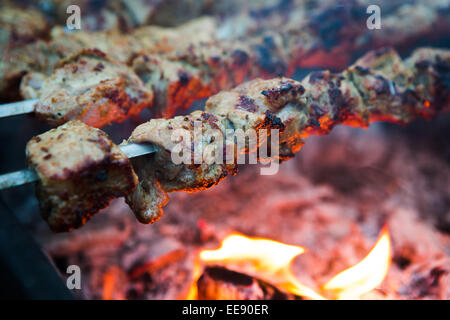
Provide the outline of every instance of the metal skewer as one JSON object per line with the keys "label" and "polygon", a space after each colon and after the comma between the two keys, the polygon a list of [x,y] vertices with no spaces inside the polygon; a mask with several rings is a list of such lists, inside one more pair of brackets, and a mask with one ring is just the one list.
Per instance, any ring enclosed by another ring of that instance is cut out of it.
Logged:
{"label": "metal skewer", "polygon": [[[33,182],[38,180],[38,176],[34,170],[28,169],[18,171],[1,175],[0,176],[0,190],[22,185]],[[156,150],[155,146],[151,145],[138,144],[132,143],[128,143],[130,144],[121,145],[120,148],[128,158],[132,158],[151,153],[155,152]]]}
{"label": "metal skewer", "polygon": [[30,100],[26,100],[12,103],[4,104],[0,105],[0,118],[23,114],[32,113],[34,112],[34,108],[35,104],[40,100],[36,99],[32,99]]}

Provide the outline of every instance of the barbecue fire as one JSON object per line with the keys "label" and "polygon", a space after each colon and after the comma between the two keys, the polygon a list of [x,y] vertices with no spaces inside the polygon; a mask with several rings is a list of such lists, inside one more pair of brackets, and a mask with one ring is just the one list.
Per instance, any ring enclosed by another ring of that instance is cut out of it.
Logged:
{"label": "barbecue fire", "polygon": [[200,253],[200,259],[207,263],[222,263],[239,266],[244,269],[246,273],[261,278],[297,295],[314,299],[323,299],[320,295],[316,293],[296,280],[290,268],[292,261],[298,256],[304,253],[305,249],[299,246],[288,245],[268,239],[258,238],[251,238],[236,234],[232,234],[225,238],[222,243],[220,248],[216,250],[205,250]]}
{"label": "barbecue fire", "polygon": [[[320,293],[299,282],[291,269],[294,259],[305,253],[306,249],[300,246],[290,245],[264,238],[253,238],[238,234],[230,234],[222,242],[219,248],[215,250],[202,250],[199,255],[200,261],[206,265],[222,265],[231,270],[235,270],[268,282],[279,288],[302,298],[320,300],[328,298],[342,300],[357,299],[374,289],[382,283],[387,273],[390,262],[390,239],[388,229],[384,227],[375,245],[366,257],[357,264],[339,273],[321,287]],[[196,283],[194,283],[189,292],[187,299],[196,299]],[[196,264],[194,279],[199,279],[201,264]]]}

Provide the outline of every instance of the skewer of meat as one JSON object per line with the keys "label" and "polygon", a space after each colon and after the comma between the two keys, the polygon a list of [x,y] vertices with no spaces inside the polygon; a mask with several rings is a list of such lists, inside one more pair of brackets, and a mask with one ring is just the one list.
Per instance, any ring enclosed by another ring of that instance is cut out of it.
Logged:
{"label": "skewer of meat", "polygon": [[[312,17],[305,16],[305,10],[297,3],[269,14],[271,19],[263,19],[253,11],[251,19],[246,14],[229,18],[219,29],[217,20],[206,19],[175,29],[163,29],[156,27],[146,27],[129,35],[89,34],[74,35],[76,45],[72,48],[71,41],[65,39],[64,44],[58,45],[58,37],[53,45],[58,53],[50,55],[52,59],[45,59],[46,54],[36,60],[44,60],[43,69],[40,73],[50,73],[60,56],[66,56],[94,42],[106,53],[113,53],[112,58],[131,64],[141,76],[148,87],[156,91],[155,110],[161,110],[160,114],[167,117],[173,115],[177,109],[188,107],[192,101],[207,97],[222,90],[230,88],[242,82],[257,77],[269,78],[279,74],[290,76],[296,67],[327,66],[337,68],[347,64],[352,57],[352,53],[371,47],[406,43],[431,33],[441,34],[450,28],[450,16],[443,14],[450,3],[433,1],[425,6],[421,3],[407,4],[392,8],[385,18],[384,29],[373,31],[367,29],[365,23],[366,16],[362,4],[351,2],[346,6],[327,5],[311,11]],[[35,58],[30,63],[19,63],[18,67],[4,72],[5,77],[11,79],[4,82],[3,87],[21,77],[30,64],[36,64]],[[228,30],[230,24],[244,25],[245,32],[235,34],[234,29]],[[413,28],[407,24],[412,19],[407,12],[414,12],[414,20],[422,21]],[[253,32],[254,26],[266,20],[262,32]],[[237,75],[228,75],[226,71],[240,69]],[[335,22],[338,27],[329,30],[324,27]],[[155,82],[155,74],[163,78],[159,84]],[[12,55],[13,65],[16,57],[23,56],[19,53]],[[244,35],[238,42],[231,38]],[[211,32],[202,33],[198,36],[200,30],[211,30]],[[240,61],[230,61],[232,57],[237,57]],[[111,49],[126,48],[117,52]],[[280,26],[280,16],[285,23]],[[34,46],[39,47],[43,43],[39,43]],[[22,95],[28,98],[22,89]],[[322,27],[318,27],[319,20]],[[156,35],[149,38],[149,34]]]}
{"label": "skewer of meat", "polygon": [[[449,104],[450,54],[449,50],[419,49],[404,63],[395,51],[386,49],[370,52],[342,73],[314,72],[301,82],[283,78],[268,80],[254,80],[243,84],[230,91],[223,91],[207,100],[205,111],[196,111],[189,115],[176,117],[172,119],[153,119],[137,127],[129,138],[129,142],[154,144],[158,148],[155,154],[133,160],[133,166],[140,180],[136,189],[125,198],[141,223],[155,222],[162,214],[162,208],[168,201],[167,193],[182,190],[191,192],[211,187],[228,175],[236,174],[237,161],[209,164],[204,160],[200,165],[191,164],[173,164],[171,152],[179,152],[178,145],[171,140],[172,133],[178,130],[186,130],[195,141],[195,121],[201,122],[204,133],[200,140],[204,151],[210,145],[215,146],[217,138],[212,138],[210,127],[219,130],[224,137],[226,129],[256,130],[257,134],[262,129],[281,129],[279,140],[279,160],[287,160],[300,150],[306,137],[312,134],[327,134],[337,123],[365,128],[373,121],[387,121],[405,124],[417,117],[430,117]],[[202,159],[207,160],[209,153],[197,155]],[[235,150],[235,155],[246,150]]]}
{"label": "skewer of meat", "polygon": [[[170,116],[178,109],[187,107],[195,100],[207,97],[223,88],[230,88],[248,79],[258,76],[269,76],[273,73],[264,71],[267,62],[260,63],[260,57],[255,53],[258,45],[250,41],[244,45],[240,43],[235,44],[229,41],[217,42],[196,42],[190,41],[189,49],[183,54],[179,51],[172,56],[164,56],[147,51],[137,54],[132,60],[131,66],[128,70],[130,77],[134,77],[132,69],[142,80],[148,92],[152,92],[156,100],[151,104],[144,100],[139,105],[153,106],[154,110],[165,116]],[[80,54],[58,61],[57,57],[52,62],[57,63],[51,76],[45,75],[46,71],[40,72],[30,72],[22,79],[21,88],[22,96],[30,100],[10,106],[5,104],[0,111],[1,117],[23,113],[34,112],[42,119],[53,124],[60,124],[72,119],[87,120],[82,117],[78,117],[77,109],[95,108],[96,103],[90,103],[84,99],[84,103],[81,107],[78,97],[76,105],[72,102],[76,97],[72,94],[61,94],[60,88],[72,87],[77,88],[80,84],[80,77],[90,78],[88,74],[93,73],[92,80],[97,79],[96,75],[100,70],[87,69],[79,65],[78,57],[85,55],[85,52],[99,52],[99,50],[82,50]],[[119,122],[125,119],[122,114],[102,112],[103,117],[91,118],[88,124],[96,127],[100,127],[112,121]],[[92,90],[102,85],[101,81],[83,83],[84,87],[93,86]],[[64,103],[68,111],[64,115],[58,114],[58,104]],[[282,55],[274,47],[271,60],[275,60],[276,56]],[[121,57],[116,54],[110,60],[116,60],[116,65],[120,64]],[[136,108],[131,114],[137,114],[142,108]],[[203,20],[202,25],[208,24],[210,20]],[[99,113],[95,109],[88,113]],[[53,106],[53,101],[61,102]],[[132,110],[126,106],[121,109]],[[72,74],[70,69],[78,71]],[[20,107],[16,113],[14,107]],[[47,110],[43,115],[42,109]],[[124,64],[123,69],[127,68]]]}
{"label": "skewer of meat", "polygon": [[[244,152],[256,152],[245,145],[240,146],[232,139],[218,144],[217,133],[224,135],[227,129],[254,130],[260,139],[263,129],[276,129],[280,130],[278,160],[287,160],[302,148],[305,138],[312,134],[326,134],[337,124],[367,127],[372,121],[389,121],[397,123],[407,123],[417,117],[430,117],[449,106],[450,52],[446,50],[430,49],[419,49],[403,63],[394,50],[384,49],[369,53],[341,73],[335,74],[325,71],[312,73],[301,82],[282,77],[269,80],[257,79],[243,84],[230,91],[224,91],[208,99],[205,110],[169,119],[154,119],[137,127],[129,138],[128,143],[153,146],[153,153],[133,159],[131,165],[106,136],[97,129],[91,128],[78,121],[68,123],[32,139],[27,146],[27,157],[30,168],[39,173],[38,194],[43,215],[54,231],[64,231],[80,226],[98,210],[106,206],[108,199],[123,195],[141,223],[150,223],[159,219],[168,200],[168,192],[183,191],[193,192],[214,186],[227,176],[237,173],[237,156]],[[182,142],[195,153],[189,159],[198,157],[203,161],[177,164],[172,159],[172,154],[179,152],[180,141],[173,141],[173,133],[179,129],[192,138]],[[211,151],[222,153],[224,161],[210,161]],[[204,148],[191,148],[194,141]],[[124,188],[110,190],[111,184],[115,188],[125,184]],[[196,122],[202,125],[200,131],[196,131]],[[121,185],[120,181],[134,181]]]}
{"label": "skewer of meat", "polygon": [[[360,52],[387,46],[406,48],[420,38],[430,39],[444,35],[450,27],[450,16],[445,13],[450,7],[450,1],[432,1],[425,3],[419,1],[412,3],[384,1],[379,3],[383,10],[382,30],[369,30],[366,25],[366,2],[347,1],[342,5],[337,5],[334,1],[317,3],[310,8],[302,1],[286,1],[267,10],[253,11],[249,14],[238,14],[225,20],[218,33],[224,34],[223,29],[240,40],[234,40],[227,36],[214,43],[200,43],[186,51],[177,49],[165,55],[165,65],[170,63],[181,71],[183,66],[189,76],[202,85],[197,85],[197,95],[189,90],[189,97],[183,98],[182,81],[172,77],[172,85],[180,95],[170,96],[171,90],[164,88],[154,91],[158,97],[167,97],[162,104],[165,108],[162,116],[171,117],[175,110],[189,106],[193,100],[204,98],[219,91],[229,89],[241,83],[243,78],[249,80],[259,77],[267,79],[277,75],[291,76],[297,68],[309,68],[314,67],[340,69],[348,65]],[[236,53],[241,65],[227,63],[227,55],[216,54],[225,49],[229,56]],[[137,67],[146,70],[139,58],[136,62]],[[213,63],[217,58],[219,62],[218,66]],[[147,68],[152,69],[152,63]],[[237,68],[239,73],[234,73]]]}
{"label": "skewer of meat", "polygon": [[[40,48],[22,57],[25,65],[30,64],[43,69],[26,74],[21,81],[21,95],[30,100],[1,106],[0,115],[5,116],[33,112],[40,118],[54,125],[61,124],[69,120],[78,119],[96,127],[100,127],[112,122],[120,122],[132,115],[138,114],[142,109],[153,105],[153,90],[151,85],[147,84],[145,89],[142,82],[129,66],[122,62],[141,49],[137,39],[142,38],[142,42],[147,46],[155,49],[172,46],[183,33],[176,30],[153,27],[145,28],[153,37],[144,37],[145,32],[141,30],[131,37],[124,37],[113,34],[89,34],[79,33],[72,35],[69,41],[63,41],[59,38],[53,42],[50,50],[41,56],[41,49],[46,50],[44,42],[38,42],[29,47],[31,49]],[[191,38],[190,44],[208,37],[207,32],[195,32],[200,29],[210,27],[212,19],[200,19],[182,27],[185,32],[197,34]],[[98,49],[81,49],[92,41],[96,41],[97,46],[109,52],[114,51],[112,55],[108,56]],[[22,65],[10,75],[5,74],[6,78],[22,74]],[[156,66],[159,70],[164,66]],[[157,43],[164,42],[164,46]],[[164,78],[157,81],[163,82]]]}
{"label": "skewer of meat", "polygon": [[211,32],[214,28],[214,20],[209,18],[202,18],[176,28],[165,28],[153,26],[144,27],[130,34],[125,35],[115,30],[103,32],[78,32],[67,34],[59,28],[53,28],[51,41],[40,40],[30,44],[6,50],[2,54],[0,62],[0,91],[3,96],[18,94],[17,89],[24,75],[31,73],[40,73],[46,76],[51,75],[55,67],[59,65],[62,59],[67,59],[85,49],[96,49],[106,53],[109,57],[127,65],[133,57],[141,51],[156,52],[173,48],[175,44],[187,41],[194,44],[200,41],[209,41],[211,37]]}

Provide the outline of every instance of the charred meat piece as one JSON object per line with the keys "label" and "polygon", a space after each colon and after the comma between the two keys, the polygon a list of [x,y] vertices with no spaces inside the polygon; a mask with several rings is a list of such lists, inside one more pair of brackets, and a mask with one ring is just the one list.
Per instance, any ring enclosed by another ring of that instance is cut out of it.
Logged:
{"label": "charred meat piece", "polygon": [[50,77],[46,78],[41,74],[30,74],[26,76],[22,84],[22,94],[28,98],[41,98],[35,107],[35,114],[50,123],[56,125],[75,119],[81,120],[90,126],[101,127],[113,121],[120,122],[131,116],[139,113],[142,109],[151,105],[153,96],[152,92],[146,89],[140,79],[127,67],[109,58],[99,50],[84,50],[77,55],[62,61]]}
{"label": "charred meat piece", "polygon": [[121,62],[126,63],[138,52],[142,50],[142,46],[133,37],[122,34],[116,31],[88,33],[89,32],[78,32],[70,34],[66,34],[62,28],[56,27],[51,30],[51,41],[44,41],[40,40],[26,45],[6,50],[0,58],[0,92],[5,93],[18,84],[24,75],[31,72],[38,72],[50,75],[54,69],[59,64],[61,59],[66,59],[77,54],[84,49],[97,49],[106,53],[112,58]]}
{"label": "charred meat piece", "polygon": [[[141,183],[126,199],[140,221],[146,223],[156,221],[162,214],[162,208],[167,202],[167,192],[184,190],[190,192],[204,189],[215,185],[228,175],[236,172],[236,155],[253,151],[247,145],[239,146],[234,139],[227,139],[226,130],[253,129],[257,132],[258,145],[262,144],[260,133],[262,129],[280,129],[280,160],[287,160],[302,148],[305,138],[313,134],[327,134],[337,123],[365,127],[374,121],[389,121],[404,124],[419,116],[430,117],[449,104],[450,51],[446,50],[430,49],[419,49],[404,63],[395,51],[387,48],[369,53],[343,72],[336,75],[327,71],[311,73],[302,83],[286,78],[267,80],[257,79],[243,84],[230,91],[223,91],[207,100],[204,112],[196,111],[187,116],[181,116],[170,119],[154,119],[137,127],[129,138],[130,142],[155,144],[159,150],[155,153],[138,159],[133,162]],[[192,151],[187,158],[183,158],[183,150]],[[234,150],[231,156],[227,151]],[[219,153],[223,157],[215,158]],[[181,131],[183,135],[174,134]],[[186,161],[180,162],[180,157]]]}
{"label": "charred meat piece", "polygon": [[40,204],[41,214],[54,232],[70,231],[83,225],[102,208],[106,207],[113,198],[124,196],[134,189],[137,183],[137,178],[127,157],[123,154],[118,146],[113,143],[103,131],[90,127],[79,121],[71,121],[63,125],[31,139],[27,145],[26,150],[28,166],[36,171],[40,179],[36,187],[36,191]]}
{"label": "charred meat piece", "polygon": [[[55,46],[62,47],[66,46],[78,48],[75,52],[73,50],[69,52],[69,56],[77,53],[82,49],[97,49],[106,53],[112,58],[126,64],[135,54],[143,49],[142,43],[131,34],[124,34],[116,30],[112,30],[101,32],[76,32],[67,34],[67,32],[62,27],[54,27],[51,32],[52,40],[47,44],[50,46]],[[67,54],[62,57],[67,58]]]}

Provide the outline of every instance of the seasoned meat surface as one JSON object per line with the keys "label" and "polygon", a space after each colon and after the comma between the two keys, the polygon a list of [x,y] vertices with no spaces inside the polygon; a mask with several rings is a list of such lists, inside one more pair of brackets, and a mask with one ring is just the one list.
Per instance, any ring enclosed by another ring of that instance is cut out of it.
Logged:
{"label": "seasoned meat surface", "polygon": [[26,152],[28,165],[38,173],[39,181],[36,186],[36,192],[40,205],[42,215],[54,232],[70,231],[83,225],[102,208],[106,207],[113,198],[124,196],[134,189],[137,183],[137,178],[128,159],[122,152],[118,146],[113,143],[103,131],[88,126],[80,121],[70,121],[63,125],[31,139],[27,145]]}
{"label": "seasoned meat surface", "polygon": [[140,79],[127,67],[109,58],[99,50],[83,50],[77,55],[62,61],[50,77],[45,77],[41,74],[30,74],[26,76],[22,85],[22,93],[27,98],[41,97],[35,108],[35,114],[52,124],[57,125],[73,119],[81,120],[87,124],[98,127],[103,126],[113,121],[120,122],[132,115],[138,114],[142,109],[151,105],[153,96],[152,92],[144,87]]}

